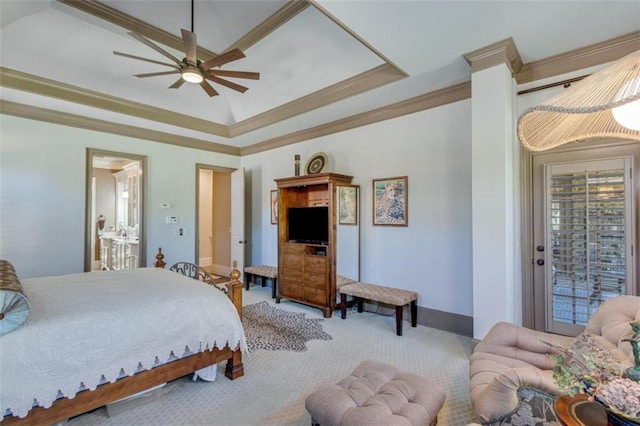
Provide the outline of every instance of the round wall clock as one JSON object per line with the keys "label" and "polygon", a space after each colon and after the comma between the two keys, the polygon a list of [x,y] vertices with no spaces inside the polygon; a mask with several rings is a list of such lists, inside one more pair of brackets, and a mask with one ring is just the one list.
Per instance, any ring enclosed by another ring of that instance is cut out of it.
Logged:
{"label": "round wall clock", "polygon": [[306,163],[305,168],[306,174],[316,174],[321,172],[326,167],[328,160],[326,154],[322,152],[320,152],[312,155]]}

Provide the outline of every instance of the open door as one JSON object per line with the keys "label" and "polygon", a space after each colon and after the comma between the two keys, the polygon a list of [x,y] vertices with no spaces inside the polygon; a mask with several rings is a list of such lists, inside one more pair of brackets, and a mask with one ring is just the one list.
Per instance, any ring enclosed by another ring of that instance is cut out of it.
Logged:
{"label": "open door", "polygon": [[134,154],[101,150],[88,148],[86,152],[85,234],[85,250],[84,257],[85,271],[130,269],[146,266],[146,241],[144,205],[146,186],[146,157]]}
{"label": "open door", "polygon": [[245,248],[247,242],[245,239],[245,215],[244,202],[245,198],[244,181],[244,168],[240,168],[231,173],[231,261],[237,261],[237,268],[242,274],[240,280],[242,281],[244,277],[244,270]]}

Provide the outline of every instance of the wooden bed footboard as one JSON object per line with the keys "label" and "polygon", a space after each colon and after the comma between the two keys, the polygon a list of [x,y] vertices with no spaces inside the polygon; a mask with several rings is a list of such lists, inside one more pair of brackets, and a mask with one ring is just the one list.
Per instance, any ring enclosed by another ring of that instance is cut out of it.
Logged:
{"label": "wooden bed footboard", "polygon": [[232,350],[227,346],[223,349],[207,350],[136,374],[116,381],[98,386],[94,391],[82,391],[76,394],[73,399],[65,398],[57,399],[50,408],[34,407],[25,418],[21,418],[10,416],[5,417],[1,425],[49,425],[92,410],[123,398],[190,374],[209,365],[227,360],[225,375],[231,379],[240,378],[243,374],[240,349]]}
{"label": "wooden bed footboard", "polygon": [[[112,383],[107,383],[99,386],[93,391],[82,391],[76,394],[73,399],[65,398],[57,399],[50,408],[36,407],[31,409],[25,418],[10,416],[5,416],[0,425],[39,425],[52,424],[92,410],[123,398],[190,374],[200,369],[226,360],[225,376],[232,380],[243,376],[244,372],[241,349],[226,346],[221,349],[206,350],[118,380]],[[208,284],[226,287],[226,292],[242,318],[242,295],[243,283],[239,281],[240,273],[237,269],[237,263],[234,261],[234,269],[230,276],[231,281],[221,284],[201,280]],[[166,265],[163,260],[164,256],[159,249],[155,266],[162,268]]]}
{"label": "wooden bed footboard", "polygon": [[[237,267],[237,261],[233,261],[233,265],[232,271],[229,276],[229,281],[222,283],[216,283],[216,279],[198,265],[187,262],[179,262],[173,265],[170,269],[181,274],[185,275],[213,286],[226,293],[234,305],[240,318],[242,318],[243,300],[243,283],[239,280],[241,273]],[[244,371],[242,361],[242,354],[240,350],[236,350],[227,361],[225,372],[225,376],[232,380],[244,375]],[[156,255],[156,261],[153,265],[157,268],[163,268],[166,264],[164,261],[164,255],[160,246]]]}
{"label": "wooden bed footboard", "polygon": [[[239,279],[241,274],[237,267],[237,261],[233,261],[233,268],[228,281],[219,282],[210,274],[199,266],[189,262],[179,262],[170,267],[170,270],[200,281],[213,286],[224,292],[230,298],[236,309],[242,319],[242,303],[243,305],[242,292],[243,284]],[[158,260],[155,264],[155,268],[164,268],[165,264],[162,260],[164,257],[159,247],[159,251],[156,257]]]}

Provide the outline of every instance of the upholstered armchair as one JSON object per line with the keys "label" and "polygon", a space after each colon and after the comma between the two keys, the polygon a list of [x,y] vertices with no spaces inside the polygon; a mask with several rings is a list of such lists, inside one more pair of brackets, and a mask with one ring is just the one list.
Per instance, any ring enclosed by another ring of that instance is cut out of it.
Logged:
{"label": "upholstered armchair", "polygon": [[[574,338],[531,330],[505,322],[500,322],[493,327],[486,336],[475,348],[470,358],[470,378],[472,403],[476,412],[482,420],[487,421],[505,416],[517,408],[518,401],[517,390],[522,387],[534,388],[556,396],[559,392],[552,376],[552,369],[555,364],[551,354],[558,352],[544,341],[567,348],[573,343]],[[608,300],[602,304],[590,319],[585,329],[598,345],[608,350],[613,358],[628,366],[633,366],[633,355],[631,345],[623,340],[629,338],[633,333],[629,323],[640,320],[640,297],[632,296],[620,296]]]}

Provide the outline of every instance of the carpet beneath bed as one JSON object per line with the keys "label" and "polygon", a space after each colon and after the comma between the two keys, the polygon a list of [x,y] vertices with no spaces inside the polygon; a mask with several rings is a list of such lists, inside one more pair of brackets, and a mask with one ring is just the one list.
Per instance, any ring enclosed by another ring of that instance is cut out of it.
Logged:
{"label": "carpet beneath bed", "polygon": [[266,301],[253,304],[243,307],[242,320],[246,335],[249,353],[261,349],[274,351],[283,350],[302,352],[307,350],[306,342],[310,340],[331,340],[332,336],[323,331],[322,325],[323,319],[306,319],[306,314],[287,311],[274,307]]}

